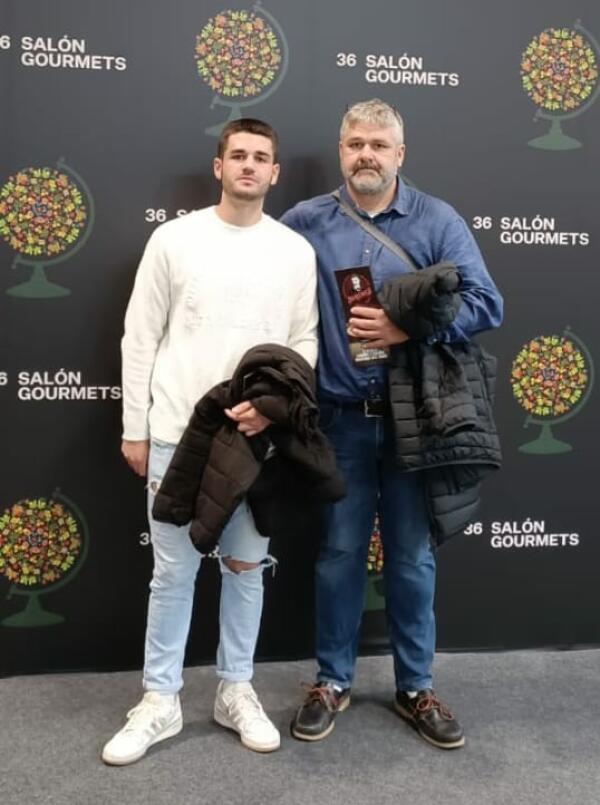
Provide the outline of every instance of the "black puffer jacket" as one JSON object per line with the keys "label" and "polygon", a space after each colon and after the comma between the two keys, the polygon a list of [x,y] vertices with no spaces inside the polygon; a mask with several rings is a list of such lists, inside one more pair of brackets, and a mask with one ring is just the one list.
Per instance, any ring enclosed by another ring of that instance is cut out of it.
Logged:
{"label": "black puffer jacket", "polygon": [[432,535],[437,544],[462,531],[474,514],[479,503],[481,480],[501,464],[500,442],[491,409],[496,379],[496,359],[475,343],[428,343],[418,338],[440,331],[452,321],[460,307],[459,276],[454,268],[445,264],[398,277],[384,284],[380,298],[388,316],[402,329],[412,336],[411,340],[393,348],[388,373],[390,400],[395,427],[397,464],[401,469],[426,471],[426,485]]}
{"label": "black puffer jacket", "polygon": [[[238,504],[246,495],[259,533],[273,537],[278,536],[301,510],[304,515],[307,505],[340,499],[346,493],[343,478],[336,466],[334,453],[324,435],[318,430],[314,372],[302,356],[287,347],[267,343],[253,348],[244,355],[231,380],[214,386],[196,405],[189,423],[177,447],[154,501],[153,515],[156,520],[182,525],[191,521],[190,536],[201,553],[211,552]],[[223,411],[245,400],[251,400],[256,409],[274,423],[266,431],[250,439],[241,433]]]}
{"label": "black puffer jacket", "polygon": [[414,339],[432,336],[446,328],[456,317],[461,301],[458,291],[460,284],[460,276],[452,263],[442,262],[398,277],[385,283],[379,295],[379,299],[389,318],[396,323],[402,322],[401,329]]}

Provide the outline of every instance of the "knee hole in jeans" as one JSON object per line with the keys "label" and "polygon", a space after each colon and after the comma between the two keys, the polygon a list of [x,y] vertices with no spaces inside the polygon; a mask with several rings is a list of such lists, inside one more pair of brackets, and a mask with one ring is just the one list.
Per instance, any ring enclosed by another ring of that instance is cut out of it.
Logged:
{"label": "knee hole in jeans", "polygon": [[251,563],[235,559],[230,556],[222,557],[222,561],[230,571],[236,574],[246,571],[250,571],[259,567],[260,563]]}
{"label": "knee hole in jeans", "polygon": [[277,561],[273,556],[268,555],[259,562],[252,563],[236,559],[230,556],[219,556],[218,557],[222,573],[231,573],[238,575],[258,571],[262,572],[266,568],[273,567],[273,573]]}

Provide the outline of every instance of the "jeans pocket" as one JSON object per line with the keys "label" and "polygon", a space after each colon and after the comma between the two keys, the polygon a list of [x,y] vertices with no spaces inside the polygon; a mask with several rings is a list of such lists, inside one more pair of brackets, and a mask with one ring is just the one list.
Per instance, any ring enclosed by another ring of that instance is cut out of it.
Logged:
{"label": "jeans pocket", "polygon": [[164,452],[173,451],[175,445],[155,438],[151,438],[151,448],[159,453]]}
{"label": "jeans pocket", "polygon": [[152,498],[156,493],[161,483],[164,475],[169,465],[175,449],[175,445],[152,438],[148,466],[148,490]]}

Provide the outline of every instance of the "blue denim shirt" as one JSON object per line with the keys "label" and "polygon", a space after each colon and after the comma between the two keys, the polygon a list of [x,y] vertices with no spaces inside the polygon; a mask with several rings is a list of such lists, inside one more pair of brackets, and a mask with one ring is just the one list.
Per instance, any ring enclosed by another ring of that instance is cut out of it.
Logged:
{"label": "blue denim shirt", "polygon": [[[317,370],[319,392],[322,397],[346,400],[359,400],[384,394],[387,386],[385,366],[356,367],[351,360],[346,332],[346,323],[334,271],[369,264],[376,292],[387,279],[412,270],[408,265],[344,214],[333,197],[328,194],[299,203],[282,216],[281,221],[305,237],[313,246],[317,254],[320,319],[319,330],[319,360]],[[371,219],[384,233],[402,246],[421,268],[446,260],[455,265],[461,276],[462,305],[452,325],[437,336],[438,341],[466,341],[479,332],[499,326],[502,318],[502,299],[486,268],[478,247],[463,218],[447,203],[409,187],[399,180],[396,195],[389,207]],[[355,207],[345,188],[340,187],[341,197],[367,219],[366,213]]]}

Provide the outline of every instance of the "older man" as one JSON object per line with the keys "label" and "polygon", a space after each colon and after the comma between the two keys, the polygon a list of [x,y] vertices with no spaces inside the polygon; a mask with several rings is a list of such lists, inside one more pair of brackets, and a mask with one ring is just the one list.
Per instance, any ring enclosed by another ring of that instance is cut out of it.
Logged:
{"label": "older man", "polygon": [[353,306],[349,322],[343,313],[335,271],[368,265],[376,292],[384,283],[412,270],[405,261],[349,216],[344,204],[405,250],[420,269],[445,260],[455,266],[460,276],[460,307],[454,321],[434,338],[444,342],[468,342],[474,334],[500,325],[503,301],[487,271],[478,248],[464,220],[448,204],[406,186],[397,175],[405,155],[402,118],[390,105],[376,99],[356,104],[345,113],[340,129],[339,156],[344,183],[337,199],[332,193],[301,202],[283,216],[281,221],[303,235],[316,249],[319,275],[320,349],[318,376],[322,427],[332,442],[349,491],[346,498],[331,507],[326,535],[316,567],[316,632],[317,678],[292,723],[292,735],[301,740],[320,740],[333,731],[335,715],[349,705],[363,605],[367,549],[376,511],[379,515],[384,558],[386,608],[395,670],[395,709],[425,740],[443,749],[463,746],[463,729],[432,689],[432,666],[435,644],[434,592],[435,570],[422,472],[403,472],[396,463],[394,424],[389,403],[386,363],[355,363],[347,344],[349,335],[374,350],[399,350],[410,338],[380,308]]}

